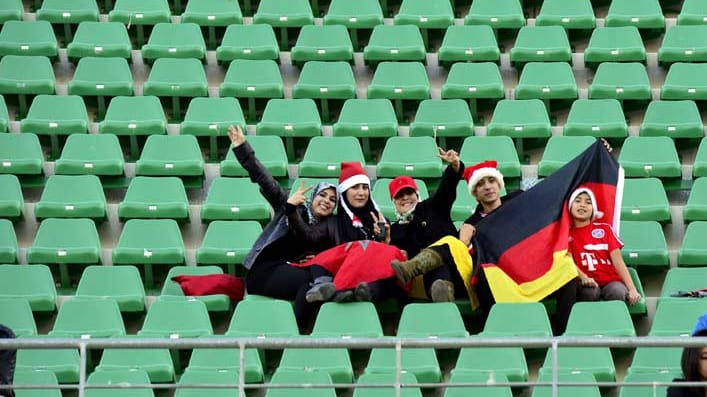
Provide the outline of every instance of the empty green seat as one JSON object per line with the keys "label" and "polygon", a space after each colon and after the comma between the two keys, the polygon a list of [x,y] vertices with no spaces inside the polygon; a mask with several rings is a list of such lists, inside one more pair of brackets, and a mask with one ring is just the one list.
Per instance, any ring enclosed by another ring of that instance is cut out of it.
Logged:
{"label": "empty green seat", "polygon": [[122,336],[126,334],[125,328],[117,303],[111,299],[91,299],[75,298],[63,302],[59,309],[52,331],[49,334],[53,336],[70,337],[79,337],[86,338]]}
{"label": "empty green seat", "polygon": [[[608,347],[559,347],[558,352],[558,366],[560,373],[583,374],[590,374],[598,381],[614,381],[616,373],[612,355]],[[540,370],[540,376],[543,377],[551,374],[553,362],[553,353],[552,349],[548,349],[544,362]]]}
{"label": "empty green seat", "polygon": [[534,62],[553,62],[558,61],[571,62],[572,55],[568,38],[563,26],[527,26],[520,29],[514,46],[510,51],[510,56],[511,62],[517,63]]}
{"label": "empty green seat", "polygon": [[124,385],[140,385],[149,384],[150,380],[148,374],[144,370],[130,369],[132,370],[96,371],[88,375],[87,385],[115,385],[115,388],[94,388],[96,389],[87,388],[85,393],[87,397],[114,397],[118,396],[131,397],[154,397],[154,393],[153,389],[142,389],[138,388],[130,389],[126,389]]}
{"label": "empty green seat", "polygon": [[397,336],[402,337],[427,337],[431,338],[440,337],[467,337],[469,334],[465,327],[464,323],[457,307],[454,303],[445,302],[443,303],[412,303],[405,306],[401,315],[400,321],[397,332]]}
{"label": "empty green seat", "polygon": [[34,207],[35,217],[39,219],[48,218],[83,218],[104,219],[106,215],[106,200],[100,180],[94,175],[53,175],[48,178],[40,199]]}
{"label": "empty green seat", "polygon": [[383,337],[383,331],[374,305],[370,302],[359,302],[343,304],[328,302],[323,305],[318,313],[311,335],[318,337]]}
{"label": "empty green seat", "polygon": [[229,25],[242,23],[242,14],[238,3],[228,0],[204,0],[195,2],[188,2],[184,11],[181,16],[181,23],[194,23],[202,27],[207,27],[208,48],[213,49],[216,47],[218,41],[216,27],[224,27]]}
{"label": "empty green seat", "polygon": [[[56,377],[59,383],[79,383],[79,353],[77,349],[18,349],[17,352],[15,369],[17,372],[34,371],[45,371],[52,372]],[[37,338],[31,336],[27,338]]]}
{"label": "empty green seat", "polygon": [[173,280],[174,277],[183,275],[198,276],[216,274],[223,274],[222,268],[216,266],[176,266],[169,269],[161,294],[161,298],[175,298],[173,299],[185,298],[198,300],[204,303],[208,311],[223,312],[228,311],[230,307],[230,299],[227,295],[221,294],[215,294],[199,296],[189,296],[185,295],[179,283]]}
{"label": "empty green seat", "polygon": [[456,62],[497,62],[500,58],[500,52],[497,41],[490,26],[486,25],[453,25],[447,29],[440,47],[438,51],[438,59],[441,64]]}
{"label": "empty green seat", "polygon": [[[396,218],[394,205],[390,197],[389,189],[388,187],[392,179],[390,178],[377,178],[371,190],[371,196],[378,206],[381,212],[389,219],[394,219]],[[424,181],[419,179],[415,179],[415,182],[418,188],[418,194],[421,200],[423,200],[429,197],[428,189]],[[463,219],[467,218],[469,213],[468,211]]]}
{"label": "empty green seat", "polygon": [[521,347],[469,347],[461,349],[455,366],[452,372],[452,376],[457,375],[475,373],[492,373],[496,376],[501,375],[507,378],[508,381],[521,382],[527,381],[528,377],[528,368],[525,356]]}
{"label": "empty green seat", "polygon": [[76,292],[76,298],[106,298],[115,301],[122,312],[142,312],[145,308],[145,292],[139,272],[135,266],[107,266],[93,265],[87,267],[84,271],[79,282]]}
{"label": "empty green seat", "polygon": [[124,198],[118,206],[118,215],[120,219],[141,218],[168,218],[180,220],[188,220],[189,214],[189,205],[185,189],[182,180],[176,177],[149,177],[137,176],[131,180]]}
{"label": "empty green seat", "polygon": [[359,29],[371,29],[378,25],[383,24],[383,13],[379,0],[360,0],[355,2],[351,2],[346,0],[332,0],[330,4],[327,12],[323,19],[324,25],[342,25],[349,29],[353,45],[359,48],[360,42],[358,33]]}
{"label": "empty green seat", "polygon": [[359,141],[354,137],[325,137],[313,137],[310,141],[303,158],[299,165],[299,177],[337,178],[340,172],[340,163],[347,161],[356,161],[365,165],[363,153]]}
{"label": "empty green seat", "polygon": [[[419,383],[433,383],[440,382],[441,378],[441,372],[434,348],[404,348],[401,352],[401,366],[403,371],[414,375]],[[396,369],[396,350],[391,348],[374,348],[371,352],[369,360],[364,373],[367,374],[390,373],[395,373]]]}
{"label": "empty green seat", "polygon": [[495,29],[519,29],[525,25],[525,19],[520,1],[516,0],[478,0],[473,2],[468,14],[463,22],[467,25],[489,25]]}
{"label": "empty green seat", "polygon": [[613,300],[611,301],[583,302],[578,302],[573,306],[564,336],[605,336],[609,337],[624,336],[637,336],[626,304],[626,302]]}
{"label": "empty green seat", "polygon": [[135,171],[137,175],[154,176],[194,176],[199,177],[203,175],[204,171],[204,161],[196,137],[189,135],[152,135],[148,137],[140,157],[136,163]]}
{"label": "empty green seat", "polygon": [[90,264],[96,264],[100,262],[101,247],[96,225],[88,218],[70,219],[50,218],[42,221],[38,229],[33,245],[28,249],[27,256],[28,263]]}
{"label": "empty green seat", "polygon": [[175,372],[172,358],[168,349],[157,349],[153,348],[141,349],[137,348],[127,349],[119,349],[105,349],[102,356],[99,364],[95,371],[139,370],[144,370],[148,375],[151,382],[173,382],[175,379]]}
{"label": "empty green seat", "polygon": [[235,264],[242,264],[246,256],[251,249],[255,241],[262,231],[262,226],[257,221],[213,221],[209,225],[204,235],[203,241],[196,251],[196,263],[199,265],[227,265],[229,274],[235,275],[236,271]]}
{"label": "empty green seat", "polygon": [[[332,384],[332,377],[325,372],[317,371],[312,371],[308,369],[301,370],[277,370],[270,381],[270,385],[283,384],[297,384],[301,383],[309,385],[328,385]],[[328,388],[305,388],[301,387],[289,388],[268,388],[265,393],[265,397],[336,397],[336,392],[333,386]]]}
{"label": "empty green seat", "polygon": [[123,156],[118,139],[115,135],[109,134],[75,134],[68,137],[60,157],[55,163],[55,173],[60,174],[71,175],[90,174],[102,176],[119,176],[124,174],[124,163]]}
{"label": "empty green seat", "polygon": [[319,136],[322,134],[322,122],[316,105],[313,99],[307,98],[303,99],[272,99],[268,101],[260,121],[257,125],[256,130],[257,135],[273,135],[283,137],[285,141],[285,145],[288,159],[295,160],[295,138],[308,142],[310,137]]}
{"label": "empty green seat", "polygon": [[160,97],[169,97],[172,101],[172,120],[178,120],[181,116],[181,106],[179,101],[181,97],[204,97],[208,95],[208,85],[204,68],[199,60],[195,59],[167,58],[160,58],[155,61],[148,77],[143,86],[143,95],[152,95]]}
{"label": "empty green seat", "polygon": [[[248,142],[255,152],[260,162],[268,171],[273,177],[280,178],[287,177],[287,161],[286,150],[280,138],[276,136],[258,135],[247,137]],[[226,159],[221,162],[220,166],[221,176],[227,176],[244,177],[249,176],[247,172],[236,158],[233,150],[229,150],[226,156]]]}
{"label": "empty green seat", "polygon": [[559,25],[566,29],[594,29],[596,25],[593,7],[590,0],[584,0],[571,2],[567,2],[562,0],[548,0],[543,3],[539,13],[536,18],[536,25],[540,26]]}
{"label": "empty green seat", "polygon": [[690,336],[694,325],[695,319],[707,312],[707,301],[703,300],[681,299],[662,299],[657,306],[648,336]]}
{"label": "empty green seat", "polygon": [[584,54],[584,60],[586,65],[595,65],[602,62],[644,62],[646,59],[646,51],[638,29],[633,26],[621,26],[619,27],[602,27],[594,29]]}
{"label": "empty green seat", "polygon": [[707,232],[707,222],[703,221],[695,221],[697,222],[692,222],[687,226],[681,247],[678,253],[678,266],[703,266],[707,264],[707,246],[704,242],[704,237]]}
{"label": "empty green seat", "polygon": [[668,100],[702,100],[707,99],[707,78],[704,73],[707,73],[707,64],[697,63],[678,63],[671,64],[665,79],[663,86],[661,87],[660,98]]}
{"label": "empty green seat", "polygon": [[177,24],[167,22],[163,23],[159,23],[155,25],[147,43],[142,47],[141,52],[143,59],[147,62],[151,62],[158,58],[188,58],[205,59],[206,51],[206,46],[199,25],[192,23],[184,22]]}
{"label": "empty green seat", "polygon": [[0,56],[11,55],[28,55],[54,57],[58,56],[58,44],[49,21],[8,21],[4,23],[0,32]]}
{"label": "empty green seat", "polygon": [[492,384],[495,382],[504,382],[508,381],[507,376],[493,372],[489,373],[479,372],[453,372],[450,377],[449,383],[478,383],[487,384],[487,386],[457,387],[449,387],[445,390],[444,397],[512,397],[512,392],[510,387],[506,386],[496,386]]}
{"label": "empty green seat", "polygon": [[134,26],[136,30],[136,43],[139,47],[145,43],[145,34],[144,25],[152,26],[162,22],[170,22],[170,18],[171,14],[167,0],[116,0],[113,8],[108,15],[109,22],[121,22],[129,27]]}
{"label": "empty green seat", "polygon": [[680,12],[677,17],[677,21],[678,25],[699,25],[705,23],[705,17],[707,14],[707,5],[699,0],[685,0],[683,4]]}
{"label": "empty green seat", "polygon": [[597,69],[595,76],[589,89],[589,99],[603,99],[612,98],[620,100],[651,100],[651,90],[649,78],[645,67],[643,64],[635,62],[622,63],[610,62],[603,62]]}
{"label": "empty green seat", "polygon": [[422,178],[435,178],[442,174],[442,163],[438,156],[438,150],[435,140],[431,137],[391,137],[387,141],[376,170],[377,177],[387,177],[391,178],[402,175],[407,175]]}
{"label": "empty green seat", "polygon": [[707,43],[704,36],[707,35],[707,26],[701,25],[685,25],[683,26],[674,26],[667,30],[661,46],[658,51],[658,61],[662,63],[683,62],[702,62],[707,61]]}
{"label": "empty green seat", "polygon": [[106,103],[106,97],[111,97],[123,95],[130,96],[133,94],[133,85],[132,74],[127,62],[124,58],[113,58],[85,57],[80,59],[73,78],[68,85],[68,91],[70,95],[79,95],[83,97],[90,96],[96,96],[98,103],[98,111],[97,118],[102,118],[105,113]]}
{"label": "empty green seat", "polygon": [[332,62],[312,61],[305,63],[300,74],[299,79],[292,89],[292,98],[308,98],[320,100],[321,104],[320,113],[324,122],[327,122],[331,120],[330,110],[331,106],[330,100],[344,100],[356,97],[356,84],[352,68],[347,62],[339,61]]}
{"label": "empty green seat", "polygon": [[[703,280],[707,277],[707,267],[691,267],[687,268],[681,267],[669,269],[665,277],[659,298],[661,302],[673,297],[674,294],[678,294],[681,292],[688,292],[697,290],[703,288],[702,285],[704,284]],[[678,297],[681,300],[692,299],[687,297]]]}
{"label": "empty green seat", "polygon": [[130,59],[132,46],[125,25],[118,22],[98,22],[89,21],[79,24],[73,39],[67,46],[67,53],[69,58],[81,58],[90,56],[95,57],[117,57]]}
{"label": "empty green seat", "polygon": [[239,102],[234,98],[199,98],[192,99],[186,112],[184,120],[181,124],[180,130],[180,134],[200,136],[226,136],[229,125],[245,125],[243,114]]}
{"label": "empty green seat", "polygon": [[386,99],[350,99],[345,102],[338,120],[333,127],[333,136],[353,136],[361,138],[376,137],[382,137],[384,138],[396,136],[398,125],[394,110],[390,101]]}
{"label": "empty green seat", "polygon": [[[8,175],[0,174],[0,218],[18,219],[21,218],[24,211],[24,199],[19,180],[15,175]],[[15,262],[15,260],[7,261],[0,259],[0,262]]]}
{"label": "empty green seat", "polygon": [[215,370],[187,369],[179,380],[179,384],[188,385],[212,384],[227,385],[232,385],[232,387],[218,388],[199,387],[181,388],[177,389],[174,395],[176,397],[198,397],[207,394],[213,397],[226,397],[231,396],[238,392],[238,377],[239,375],[237,371],[223,370]]}
{"label": "empty green seat", "polygon": [[4,23],[8,21],[18,21],[22,20],[24,11],[24,7],[21,0],[10,0],[0,5],[0,23]]}
{"label": "empty green seat", "polygon": [[661,181],[656,178],[640,178],[638,179],[625,179],[624,184],[622,205],[621,212],[621,219],[631,221],[648,221],[669,222],[671,218],[669,202]]}
{"label": "empty green seat", "polygon": [[253,15],[253,23],[258,24],[262,23],[271,25],[274,28],[280,28],[280,46],[281,50],[286,50],[290,47],[289,40],[288,28],[300,28],[306,25],[310,25],[314,24],[314,17],[309,0],[261,0],[256,13]]}
{"label": "empty green seat", "polygon": [[30,385],[57,386],[53,389],[49,388],[45,389],[15,389],[15,397],[60,397],[62,396],[56,375],[53,372],[40,370],[23,370],[15,372],[13,382],[18,385]]}
{"label": "empty green seat", "polygon": [[257,185],[246,178],[232,178],[218,177],[213,180],[201,209],[201,217],[203,221],[222,220],[255,220],[264,221],[269,219],[271,215],[271,209],[266,199],[264,198]]}
{"label": "empty green seat", "polygon": [[224,81],[220,87],[220,96],[225,97],[233,97],[247,99],[247,116],[248,120],[255,120],[257,111],[255,99],[283,98],[284,94],[283,80],[277,64],[272,60],[261,60],[235,59],[229,66]]}
{"label": "empty green seat", "polygon": [[472,114],[475,118],[478,108],[476,103],[477,99],[489,99],[494,100],[503,99],[505,95],[503,81],[498,65],[492,62],[468,63],[459,62],[452,65],[446,81],[442,86],[441,97],[444,99],[465,99],[469,101]]}
{"label": "empty green seat", "polygon": [[9,94],[20,96],[19,103],[19,112],[22,117],[25,114],[27,105],[21,95],[48,94],[54,94],[55,90],[55,78],[52,65],[48,58],[44,56],[29,56],[5,55],[0,62],[0,92],[6,96]]}
{"label": "empty green seat", "polygon": [[626,177],[657,177],[661,178],[672,177],[681,177],[681,166],[674,143],[671,138],[663,136],[657,137],[638,137],[632,136],[625,140],[619,157],[619,161],[625,170]]}
{"label": "empty green seat", "polygon": [[686,204],[683,208],[683,218],[685,222],[698,221],[707,221],[707,178],[701,177],[694,181],[690,194]]}
{"label": "empty green seat", "polygon": [[[601,394],[598,386],[579,386],[559,385],[557,396],[560,397],[600,397]],[[558,379],[559,382],[576,382],[591,383],[600,380],[588,373],[579,371],[564,371],[559,374]],[[530,397],[549,397],[553,395],[552,386],[535,386]],[[549,370],[541,373],[538,378],[538,382],[551,382],[553,378]]]}
{"label": "empty green seat", "polygon": [[483,330],[479,335],[482,336],[507,337],[514,336],[537,337],[548,337],[552,335],[550,324],[546,309],[542,303],[497,303],[492,306]]}
{"label": "empty green seat", "polygon": [[[45,265],[33,265],[29,266],[19,265],[11,265],[0,265],[0,298],[22,298],[27,300],[31,307],[32,311],[53,312],[56,308],[56,301],[57,297],[56,288],[49,268]],[[0,221],[0,226],[6,223]]]}
{"label": "empty green seat", "polygon": [[62,96],[56,95],[37,95],[33,101],[26,118],[21,121],[20,129],[24,132],[31,132],[44,135],[68,135],[76,133],[86,133],[88,128],[88,117],[85,104],[81,96],[75,95]]}
{"label": "empty green seat", "polygon": [[707,176],[707,139],[703,138],[700,143],[695,159],[693,169],[693,178],[699,178],[697,177]]}
{"label": "empty green seat", "polygon": [[353,383],[353,371],[348,351],[344,348],[286,348],[283,353],[278,369],[280,371],[300,371],[305,370],[328,373],[334,383]]}
{"label": "empty green seat", "polygon": [[576,82],[571,66],[565,62],[529,62],[524,67],[520,77],[519,82],[515,89],[515,99],[573,99],[577,98],[578,94]]}
{"label": "empty green seat", "polygon": [[703,129],[702,120],[697,106],[695,102],[690,100],[682,101],[653,101],[649,104],[640,127],[640,136],[668,136],[672,138],[701,138],[703,135]]}
{"label": "empty green seat", "polygon": [[[367,388],[359,387],[354,389],[353,397],[390,397],[397,396],[397,391],[394,385],[397,380],[397,375],[394,373],[382,373],[378,374],[368,373],[360,376],[356,383],[361,384],[385,385],[385,387]],[[420,389],[416,387],[401,387],[399,396],[404,397],[422,397],[422,393]],[[400,380],[401,386],[418,383],[414,375],[404,372],[400,374]]]}
{"label": "empty green seat", "polygon": [[[658,382],[671,382],[674,378],[679,377],[680,371],[676,371],[671,373],[641,373],[629,372],[624,378],[624,386],[622,386],[619,392],[619,397],[634,397],[652,395],[662,395],[666,394],[667,386],[659,385],[655,384]],[[649,385],[633,386],[632,383],[643,383],[646,382],[653,383],[653,385]]]}
{"label": "empty green seat", "polygon": [[568,118],[564,128],[564,135],[570,136],[577,135],[586,135],[596,137],[601,137],[622,138],[628,136],[628,126],[619,101],[615,99],[598,99],[594,100],[584,99],[578,99],[572,104]]}
{"label": "empty green seat", "polygon": [[280,300],[270,299],[263,299],[259,300],[247,299],[238,303],[230,322],[226,335],[232,336],[255,337],[289,337],[299,335],[297,325],[292,306],[289,302]]}
{"label": "empty green seat", "polygon": [[17,263],[18,247],[16,235],[11,221],[4,219],[0,219],[0,263]]}
{"label": "empty green seat", "polygon": [[302,29],[297,39],[297,44],[291,49],[291,59],[293,63],[302,63],[315,60],[324,61],[351,61],[353,58],[353,46],[347,30],[345,26],[337,25],[306,25]]}
{"label": "empty green seat", "polygon": [[369,99],[384,98],[394,100],[395,109],[399,120],[402,120],[402,114],[403,110],[401,100],[408,100],[421,101],[430,97],[430,85],[426,70],[423,64],[419,62],[382,62],[375,71],[372,81],[367,90],[367,94]]}
{"label": "empty green seat", "polygon": [[543,177],[547,176],[558,170],[585,150],[596,141],[595,137],[583,135],[581,136],[551,136],[547,143],[541,159],[538,165],[538,176]]}
{"label": "empty green seat", "polygon": [[368,63],[376,64],[381,61],[418,61],[425,62],[426,58],[425,45],[419,28],[414,25],[379,25],[374,28],[369,41],[363,52],[364,60]]}
{"label": "empty green seat", "polygon": [[63,39],[67,42],[71,42],[73,34],[72,25],[85,21],[98,21],[99,17],[99,10],[95,1],[91,0],[44,0],[40,8],[36,10],[36,16],[37,20],[45,20],[49,22],[63,27]]}
{"label": "empty green seat", "polygon": [[550,120],[547,109],[542,101],[538,99],[522,100],[504,100],[498,101],[491,120],[488,126],[488,136],[503,135],[515,138],[546,138],[551,136],[551,127]]}
{"label": "empty green seat", "polygon": [[424,31],[427,29],[445,29],[454,24],[454,16],[451,2],[440,0],[403,0],[400,8],[398,12],[394,17],[394,23],[397,25],[403,25],[408,24],[417,26]]}
{"label": "empty green seat", "polygon": [[138,333],[139,336],[146,337],[168,337],[172,338],[189,337],[196,337],[214,334],[212,328],[209,318],[207,309],[204,303],[198,300],[167,300],[159,299],[150,306],[147,312],[142,328]]}
{"label": "empty green seat", "polygon": [[15,336],[19,337],[37,334],[37,329],[30,305],[26,299],[22,298],[0,298],[0,323],[12,330]]}
{"label": "empty green seat", "polygon": [[412,137],[419,136],[432,136],[439,142],[441,147],[446,148],[445,137],[466,137],[474,135],[474,121],[467,105],[462,99],[447,99],[443,100],[433,99],[421,101],[414,118],[410,125],[409,135]]}
{"label": "empty green seat", "polygon": [[[189,361],[187,372],[194,370],[205,371],[231,371],[238,373],[240,365],[240,350],[237,348],[198,348],[193,350],[192,354]],[[245,383],[252,383],[263,382],[264,376],[263,365],[257,349],[245,349]]]}
{"label": "empty green seat", "polygon": [[222,39],[221,45],[216,49],[216,59],[220,62],[229,62],[235,59],[279,60],[279,50],[276,37],[271,26],[266,24],[238,25],[228,25],[228,27]]}
{"label": "empty green seat", "polygon": [[465,138],[464,142],[460,151],[460,158],[465,164],[472,165],[490,159],[497,161],[497,165],[499,170],[507,179],[520,177],[521,173],[520,161],[511,137],[505,136],[473,136]]}
{"label": "empty green seat", "polygon": [[605,25],[609,27],[618,26],[635,26],[640,29],[663,29],[665,26],[665,20],[658,0],[652,0],[637,2],[630,0],[613,0],[609,8],[605,21]]}
{"label": "empty green seat", "polygon": [[104,134],[125,135],[141,135],[164,134],[166,129],[167,121],[158,98],[154,96],[122,96],[113,98],[108,107],[105,119],[100,123],[99,128],[100,132]]}
{"label": "empty green seat", "polygon": [[668,267],[669,263],[668,249],[665,237],[662,229],[659,223],[654,221],[630,221],[626,220],[621,222],[620,233],[621,238],[625,245],[622,251],[622,255],[626,264],[630,266],[643,265]]}

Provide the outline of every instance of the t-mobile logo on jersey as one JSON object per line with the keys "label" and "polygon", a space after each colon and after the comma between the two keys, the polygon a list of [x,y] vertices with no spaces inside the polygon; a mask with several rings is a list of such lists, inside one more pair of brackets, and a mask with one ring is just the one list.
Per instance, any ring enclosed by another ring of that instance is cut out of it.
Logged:
{"label": "t-mobile logo on jersey", "polygon": [[596,265],[598,265],[598,262],[593,253],[582,252],[581,255],[581,262],[583,266],[587,267],[589,271],[595,271],[596,269]]}

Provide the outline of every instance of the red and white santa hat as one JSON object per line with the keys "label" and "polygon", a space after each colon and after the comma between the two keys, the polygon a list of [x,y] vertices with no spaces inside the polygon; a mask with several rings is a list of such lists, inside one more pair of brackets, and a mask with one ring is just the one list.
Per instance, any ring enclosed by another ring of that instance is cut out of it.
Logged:
{"label": "red and white santa hat", "polygon": [[473,197],[475,187],[481,179],[491,176],[497,180],[500,186],[500,190],[503,190],[505,186],[503,176],[497,168],[497,162],[494,160],[487,160],[465,168],[463,175],[463,178],[467,181],[470,193]]}
{"label": "red and white santa hat", "polygon": [[339,192],[342,193],[357,184],[367,184],[370,188],[370,180],[362,166],[359,162],[353,161],[355,162],[342,162],[338,188]]}
{"label": "red and white santa hat", "polygon": [[582,193],[584,193],[588,195],[591,201],[593,210],[591,219],[594,220],[603,217],[604,213],[598,209],[598,205],[593,191],[588,188],[584,187],[579,187],[571,193],[568,203],[568,208],[571,212],[572,204],[577,197]]}

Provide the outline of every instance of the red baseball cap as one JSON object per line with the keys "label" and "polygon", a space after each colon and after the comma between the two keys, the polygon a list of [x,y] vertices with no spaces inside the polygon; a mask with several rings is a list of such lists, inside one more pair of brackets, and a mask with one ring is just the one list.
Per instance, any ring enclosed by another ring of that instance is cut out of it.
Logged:
{"label": "red baseball cap", "polygon": [[390,182],[389,187],[390,198],[393,199],[402,189],[409,188],[413,189],[417,194],[418,188],[415,182],[412,177],[406,176],[400,176],[395,178]]}

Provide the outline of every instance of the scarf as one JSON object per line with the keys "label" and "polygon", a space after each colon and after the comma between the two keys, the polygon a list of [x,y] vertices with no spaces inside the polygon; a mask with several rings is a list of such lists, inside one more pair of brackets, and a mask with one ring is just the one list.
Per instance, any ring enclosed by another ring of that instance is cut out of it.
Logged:
{"label": "scarf", "polygon": [[318,194],[324,190],[331,188],[337,191],[337,186],[328,182],[319,182],[313,189],[310,198],[309,202],[306,206],[306,209],[308,217],[308,221],[309,225],[313,225],[318,223],[319,219],[313,214],[312,208],[313,202],[315,198]]}

